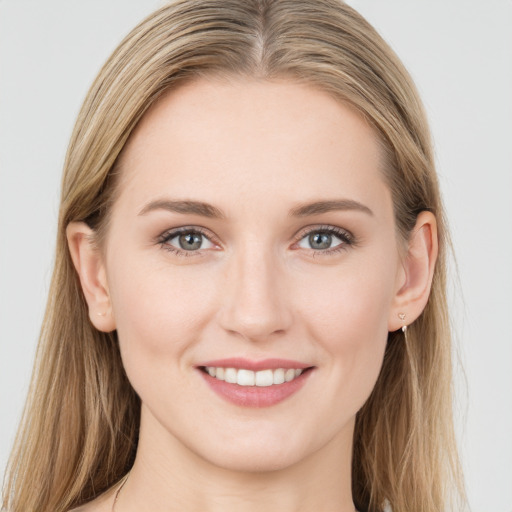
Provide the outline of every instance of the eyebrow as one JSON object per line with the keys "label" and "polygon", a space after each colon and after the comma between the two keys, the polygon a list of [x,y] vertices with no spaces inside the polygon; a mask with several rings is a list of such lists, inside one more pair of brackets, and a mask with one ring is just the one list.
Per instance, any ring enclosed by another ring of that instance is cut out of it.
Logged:
{"label": "eyebrow", "polygon": [[[215,219],[226,219],[227,217],[220,209],[210,204],[204,202],[189,200],[179,200],[160,199],[149,202],[139,213],[139,217],[145,215],[152,211],[161,210],[184,214],[194,214]],[[289,217],[303,217],[315,215],[333,211],[340,211],[355,210],[373,216],[371,209],[357,201],[349,199],[339,199],[335,200],[326,200],[318,201],[302,204],[290,210],[288,214]]]}
{"label": "eyebrow", "polygon": [[363,204],[357,201],[349,199],[338,199],[336,200],[330,200],[318,201],[310,203],[305,203],[294,208],[289,212],[289,216],[296,217],[301,217],[320,214],[332,211],[340,211],[353,210],[363,212],[373,217],[373,213],[371,209]]}
{"label": "eyebrow", "polygon": [[194,214],[210,218],[219,219],[225,219],[226,217],[222,211],[214,206],[204,202],[188,200],[175,200],[159,199],[149,203],[139,212],[139,216],[145,215],[150,212],[156,210],[166,210],[172,212],[186,214]]}

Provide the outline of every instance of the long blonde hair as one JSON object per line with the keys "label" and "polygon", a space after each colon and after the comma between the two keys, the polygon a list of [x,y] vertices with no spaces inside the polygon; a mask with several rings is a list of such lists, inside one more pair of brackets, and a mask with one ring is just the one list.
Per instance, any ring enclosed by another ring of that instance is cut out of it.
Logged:
{"label": "long blonde hair", "polygon": [[288,78],[313,85],[356,108],[375,127],[387,156],[385,177],[391,189],[398,232],[406,240],[420,211],[431,210],[437,218],[440,252],[427,307],[405,336],[390,332],[382,370],[371,396],[357,415],[354,441],[352,482],[355,505],[362,511],[381,511],[387,501],[394,512],[440,512],[445,510],[453,488],[463,502],[464,493],[452,422],[451,346],[447,311],[445,258],[448,239],[426,119],[414,85],[398,58],[372,27],[357,12],[338,0],[178,0],[156,11],[129,34],[106,63],[91,88],[81,110],[69,146],[64,169],[55,266],[29,395],[9,466],[3,506],[11,512],[62,512],[93,499],[125,475],[133,462],[137,446],[141,403],[124,374],[115,333],[99,333],[89,321],[87,306],[70,257],[65,231],[71,221],[85,221],[101,235],[105,232],[116,189],[116,161],[136,124],[158,97],[179,84],[199,76],[238,75],[261,79]]}

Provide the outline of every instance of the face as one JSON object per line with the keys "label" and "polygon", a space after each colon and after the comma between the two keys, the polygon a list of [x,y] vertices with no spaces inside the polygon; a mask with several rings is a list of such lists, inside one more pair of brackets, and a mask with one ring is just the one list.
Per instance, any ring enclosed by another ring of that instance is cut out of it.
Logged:
{"label": "face", "polygon": [[126,372],[142,402],[143,426],[140,439],[168,439],[204,460],[226,469],[257,470],[284,468],[342,440],[351,440],[355,415],[371,393],[381,367],[394,300],[402,274],[390,193],[383,179],[381,155],[374,131],[357,113],[314,88],[289,82],[240,81],[205,81],[191,82],[165,96],[146,114],[129,141],[121,160],[119,190],[106,240],[104,260],[110,300]]}

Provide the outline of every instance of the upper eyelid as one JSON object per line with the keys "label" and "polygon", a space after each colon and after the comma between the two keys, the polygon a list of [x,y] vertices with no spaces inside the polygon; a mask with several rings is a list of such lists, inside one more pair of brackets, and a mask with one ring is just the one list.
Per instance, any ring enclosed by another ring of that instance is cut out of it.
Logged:
{"label": "upper eyelid", "polygon": [[297,233],[296,237],[301,239],[308,234],[312,232],[318,232],[325,231],[335,233],[343,233],[349,236],[349,237],[353,237],[352,233],[347,229],[332,225],[328,225],[324,224],[325,225],[318,225],[308,226],[303,228]]}
{"label": "upper eyelid", "polygon": [[207,238],[211,241],[217,240],[217,237],[208,230],[204,228],[197,226],[180,226],[180,227],[168,229],[158,236],[157,239],[160,241],[171,239],[180,234],[185,233],[196,232],[201,234]]}
{"label": "upper eyelid", "polygon": [[[160,243],[165,243],[182,233],[196,232],[206,237],[211,242],[218,245],[222,245],[218,238],[209,230],[200,226],[189,225],[172,228],[167,230],[157,237],[157,241]],[[338,226],[323,224],[319,224],[302,227],[293,237],[293,244],[297,243],[307,236],[311,233],[316,232],[326,231],[336,235],[340,235],[344,234],[352,242],[354,242],[354,237],[352,233],[346,229]],[[193,252],[199,252],[197,251],[190,251]]]}

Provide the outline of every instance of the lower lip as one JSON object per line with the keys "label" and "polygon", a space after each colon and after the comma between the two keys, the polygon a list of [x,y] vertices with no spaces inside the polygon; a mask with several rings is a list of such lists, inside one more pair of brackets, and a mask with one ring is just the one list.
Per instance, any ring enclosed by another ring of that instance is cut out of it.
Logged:
{"label": "lower lip", "polygon": [[221,397],[229,402],[239,406],[246,407],[260,408],[267,407],[280,403],[300,390],[306,382],[312,370],[310,369],[291,381],[276,385],[262,387],[256,386],[241,386],[237,384],[228,383],[213,377],[201,370],[199,371],[204,379],[213,391]]}

